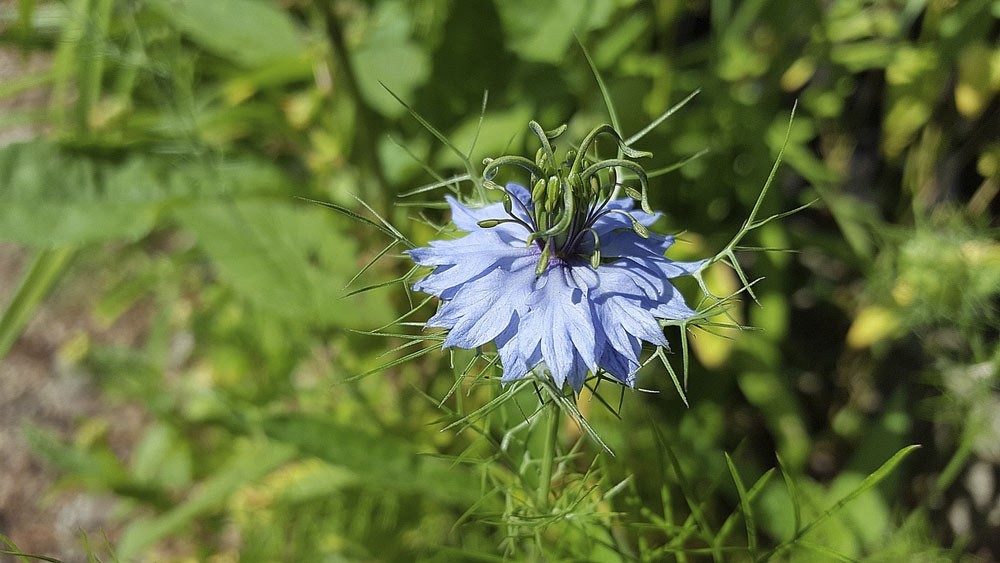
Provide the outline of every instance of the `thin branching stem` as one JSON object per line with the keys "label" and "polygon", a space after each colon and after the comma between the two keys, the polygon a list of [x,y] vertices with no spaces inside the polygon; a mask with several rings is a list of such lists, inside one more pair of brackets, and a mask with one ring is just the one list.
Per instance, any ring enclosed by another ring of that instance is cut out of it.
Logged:
{"label": "thin branching stem", "polygon": [[548,504],[552,477],[553,463],[558,439],[558,433],[560,422],[560,407],[551,401],[547,406],[547,423],[543,454],[541,461],[541,471],[537,494],[538,505],[542,508],[547,508]]}

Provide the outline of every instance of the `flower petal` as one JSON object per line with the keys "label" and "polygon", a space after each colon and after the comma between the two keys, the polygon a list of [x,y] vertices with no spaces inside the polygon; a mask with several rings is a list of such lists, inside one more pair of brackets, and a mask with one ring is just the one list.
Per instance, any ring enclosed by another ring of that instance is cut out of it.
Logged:
{"label": "flower petal", "polygon": [[630,386],[634,386],[636,373],[641,365],[638,361],[627,357],[612,347],[606,347],[600,361],[601,368],[623,383]]}
{"label": "flower petal", "polygon": [[510,325],[496,337],[495,341],[503,368],[502,382],[509,382],[523,378],[541,362],[541,354],[537,348],[530,356],[522,356],[518,339],[520,324],[520,317],[515,313]]}
{"label": "flower petal", "polygon": [[[476,208],[464,205],[451,195],[445,197],[451,209],[452,215],[452,221],[458,229],[471,233],[487,231],[495,233],[507,242],[519,242],[524,243],[527,239],[528,232],[522,225],[515,223],[504,223],[487,229],[479,226],[479,221],[491,219],[510,219],[502,203],[494,203],[481,207]],[[515,217],[526,223],[531,224],[530,211],[532,205],[529,192],[522,186],[510,182],[506,187],[506,192],[518,201],[512,201],[512,207],[511,211]]]}
{"label": "flower petal", "polygon": [[547,269],[539,279],[531,298],[530,309],[523,318],[520,326],[521,332],[518,337],[521,356],[530,357],[538,348],[557,385],[561,386],[568,379],[582,386],[579,370],[582,366],[597,371],[597,335],[586,288],[577,287],[567,273],[568,265],[554,264]]}
{"label": "flower petal", "polygon": [[466,284],[457,291],[453,299],[443,304],[437,315],[427,321],[427,326],[437,326],[451,329],[444,343],[445,347],[458,347],[469,349],[481,346],[491,341],[507,328],[514,314],[525,312],[534,276],[532,259],[516,260],[513,270],[498,268],[480,278]]}

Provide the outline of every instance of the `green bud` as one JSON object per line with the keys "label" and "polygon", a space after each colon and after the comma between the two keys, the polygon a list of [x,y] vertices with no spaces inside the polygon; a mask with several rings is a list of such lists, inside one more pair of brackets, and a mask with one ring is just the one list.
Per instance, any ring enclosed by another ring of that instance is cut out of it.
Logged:
{"label": "green bud", "polygon": [[636,220],[630,215],[629,215],[632,221],[632,228],[640,237],[645,238],[649,238],[649,232],[647,228]]}
{"label": "green bud", "polygon": [[596,197],[600,190],[600,180],[596,176],[592,176],[590,180],[590,194],[591,198]]}
{"label": "green bud", "polygon": [[495,219],[485,219],[487,220],[482,220],[477,223],[479,227],[486,228],[490,228],[495,227],[500,224],[506,222],[505,220]]}
{"label": "green bud", "polygon": [[550,239],[545,245],[535,269],[536,277],[541,276],[545,271],[548,265],[550,254],[551,256],[551,249],[552,243]]}
{"label": "green bud", "polygon": [[506,192],[503,197],[503,206],[507,214],[510,215],[512,214],[512,200],[511,196]]}
{"label": "green bud", "polygon": [[546,192],[545,192],[547,184],[546,179],[539,179],[535,184],[532,190],[531,197],[532,201],[538,203],[544,199]]}
{"label": "green bud", "polygon": [[543,169],[545,168],[546,160],[546,152],[541,146],[536,152],[535,161],[538,166]]}
{"label": "green bud", "polygon": [[594,229],[591,228],[586,230],[593,237],[594,241],[594,251],[591,257],[591,264],[594,269],[597,269],[599,267],[601,259],[601,252],[600,250],[601,246],[600,242],[600,238],[597,233]]}
{"label": "green bud", "polygon": [[545,207],[548,212],[554,209],[560,200],[562,195],[562,191],[561,180],[556,176],[551,176],[548,180],[546,190],[546,198]]}
{"label": "green bud", "polygon": [[642,200],[642,194],[637,190],[633,187],[629,186],[625,186],[624,189],[625,194],[629,197],[636,200]]}

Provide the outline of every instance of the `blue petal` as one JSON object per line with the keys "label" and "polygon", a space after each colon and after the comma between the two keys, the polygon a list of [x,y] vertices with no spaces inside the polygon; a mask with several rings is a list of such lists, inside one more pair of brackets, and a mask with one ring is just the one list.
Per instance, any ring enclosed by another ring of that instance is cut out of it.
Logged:
{"label": "blue petal", "polygon": [[653,302],[657,301],[664,292],[669,283],[652,272],[641,267],[628,260],[619,260],[600,265],[599,272],[601,287],[598,293],[607,293],[614,292],[645,297]]}
{"label": "blue petal", "polygon": [[596,367],[592,370],[586,364],[580,355],[574,355],[572,358],[572,363],[567,373],[566,378],[572,388],[577,392],[581,391],[585,382],[587,374],[591,371],[597,371]]}
{"label": "blue petal", "polygon": [[[639,297],[645,297],[646,301],[640,299],[640,303],[659,318],[668,319],[684,319],[692,316],[696,313],[687,306],[682,295],[666,278],[663,271],[664,268],[677,268],[687,273],[692,264],[696,266],[689,270],[694,271],[700,263],[689,263],[674,262],[667,259],[633,258],[600,266],[600,273],[602,282],[600,294],[612,292]],[[669,266],[659,267],[660,262],[669,262]],[[649,268],[638,265],[641,263],[648,264]],[[638,291],[631,289],[633,285]]]}
{"label": "blue petal", "polygon": [[634,386],[636,373],[640,366],[639,362],[626,357],[614,348],[609,347],[605,349],[600,361],[601,368],[623,383],[630,386]]}
{"label": "blue petal", "polygon": [[507,244],[496,233],[489,231],[479,231],[454,240],[432,241],[430,247],[412,249],[407,252],[418,265],[439,267],[413,285],[415,290],[445,298],[451,298],[455,292],[450,290],[477,278],[499,267],[511,267],[512,262],[519,258],[538,255],[539,251],[534,247]]}
{"label": "blue petal", "polygon": [[586,287],[582,288],[575,286],[567,272],[568,266],[555,264],[543,272],[531,297],[530,309],[521,321],[519,334],[520,352],[523,357],[530,357],[538,349],[556,384],[561,387],[568,378],[581,385],[579,370],[581,365],[596,371],[598,346],[596,330]]}
{"label": "blue petal", "polygon": [[[637,221],[648,227],[655,223],[663,214],[657,213],[650,214],[643,211],[634,209],[635,201],[630,198],[620,198],[622,199],[612,200],[605,206],[605,210],[609,210],[616,209],[629,212]],[[619,213],[612,213],[605,217],[617,217],[624,221],[630,226],[628,218]]]}
{"label": "blue petal", "polygon": [[482,231],[469,234],[457,239],[431,241],[429,247],[422,247],[411,249],[406,252],[416,264],[427,266],[453,265],[458,263],[477,258],[484,259],[488,258],[494,253],[481,251],[483,246],[500,251],[504,251],[503,247],[515,248],[500,239],[493,231]]}
{"label": "blue petal", "polygon": [[626,349],[624,340],[628,335],[659,346],[665,346],[667,343],[661,327],[652,313],[648,308],[641,306],[639,301],[619,295],[612,295],[598,301],[595,307],[609,341],[621,350]]}
{"label": "blue petal", "polygon": [[496,253],[492,256],[485,252],[464,262],[450,266],[441,266],[414,284],[413,289],[419,291],[446,299],[451,299],[463,285],[472,282],[494,270],[499,269],[510,271],[522,267],[526,263],[533,267],[537,259],[539,252],[536,248],[524,248],[506,251],[502,254]]}
{"label": "blue petal", "polygon": [[495,341],[503,368],[502,382],[514,381],[524,377],[541,362],[541,355],[537,348],[532,355],[526,357],[521,354],[518,338],[520,325],[520,317],[516,313],[510,325],[496,337]]}
{"label": "blue petal", "polygon": [[705,261],[685,262],[674,261],[661,256],[645,256],[633,255],[625,257],[648,269],[657,273],[668,279],[694,274]]}
{"label": "blue petal", "polygon": [[513,270],[497,269],[465,285],[457,291],[453,299],[443,304],[437,315],[427,321],[427,326],[451,328],[445,343],[445,347],[455,346],[468,349],[484,345],[494,339],[509,325],[514,314],[525,312],[534,276],[534,261],[530,259],[515,261]]}
{"label": "blue petal", "polygon": [[[675,262],[663,256],[675,239],[653,233],[648,239],[637,236],[629,218],[620,213],[603,214],[593,225],[600,238],[602,257],[614,259],[593,270],[585,259],[553,260],[540,277],[533,274],[540,250],[525,244],[527,229],[513,222],[491,228],[480,228],[479,220],[510,218],[500,202],[476,209],[468,207],[449,197],[455,226],[470,233],[459,239],[430,242],[430,246],[408,251],[415,263],[436,268],[413,288],[442,298],[441,306],[426,325],[449,329],[445,347],[475,348],[494,340],[502,363],[504,383],[522,378],[543,363],[558,387],[568,382],[576,391],[581,391],[588,373],[602,369],[625,384],[633,385],[644,342],[667,347],[659,319],[683,319],[695,314],[668,279],[695,272],[704,262]],[[512,214],[529,223],[530,195],[525,187],[509,183],[506,189],[512,198]],[[641,224],[649,226],[660,216],[635,210],[631,198],[610,202],[605,210],[629,211]],[[577,250],[584,255],[592,251],[593,239],[585,236]]]}
{"label": "blue petal", "polygon": [[[503,223],[494,227],[484,228],[478,225],[479,221],[491,219],[510,219],[501,203],[493,203],[483,207],[475,208],[464,205],[455,198],[449,195],[445,198],[450,206],[452,214],[452,221],[458,229],[471,233],[482,231],[490,231],[495,233],[507,242],[518,241],[524,243],[527,239],[528,231],[522,226],[516,223]],[[512,201],[512,214],[522,221],[531,224],[530,213],[532,206],[529,193],[524,187],[510,182],[506,187],[508,193],[518,201]]]}
{"label": "blue petal", "polygon": [[649,238],[644,238],[635,233],[630,226],[625,230],[603,233],[598,232],[600,237],[602,257],[623,257],[641,255],[663,256],[674,242],[674,237],[649,233]]}
{"label": "blue petal", "polygon": [[450,195],[445,197],[451,209],[452,221],[458,229],[467,232],[472,232],[484,229],[478,225],[478,221],[489,219],[500,219],[506,215],[501,203],[495,203],[487,205],[483,207],[475,208],[466,206]]}

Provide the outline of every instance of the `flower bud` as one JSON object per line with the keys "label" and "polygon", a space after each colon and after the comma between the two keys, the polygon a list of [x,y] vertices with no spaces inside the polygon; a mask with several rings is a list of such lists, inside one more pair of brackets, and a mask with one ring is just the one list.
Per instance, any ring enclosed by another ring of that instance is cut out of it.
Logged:
{"label": "flower bud", "polygon": [[535,162],[538,166],[544,170],[546,163],[546,153],[543,148],[540,147],[536,152],[535,158]]}

